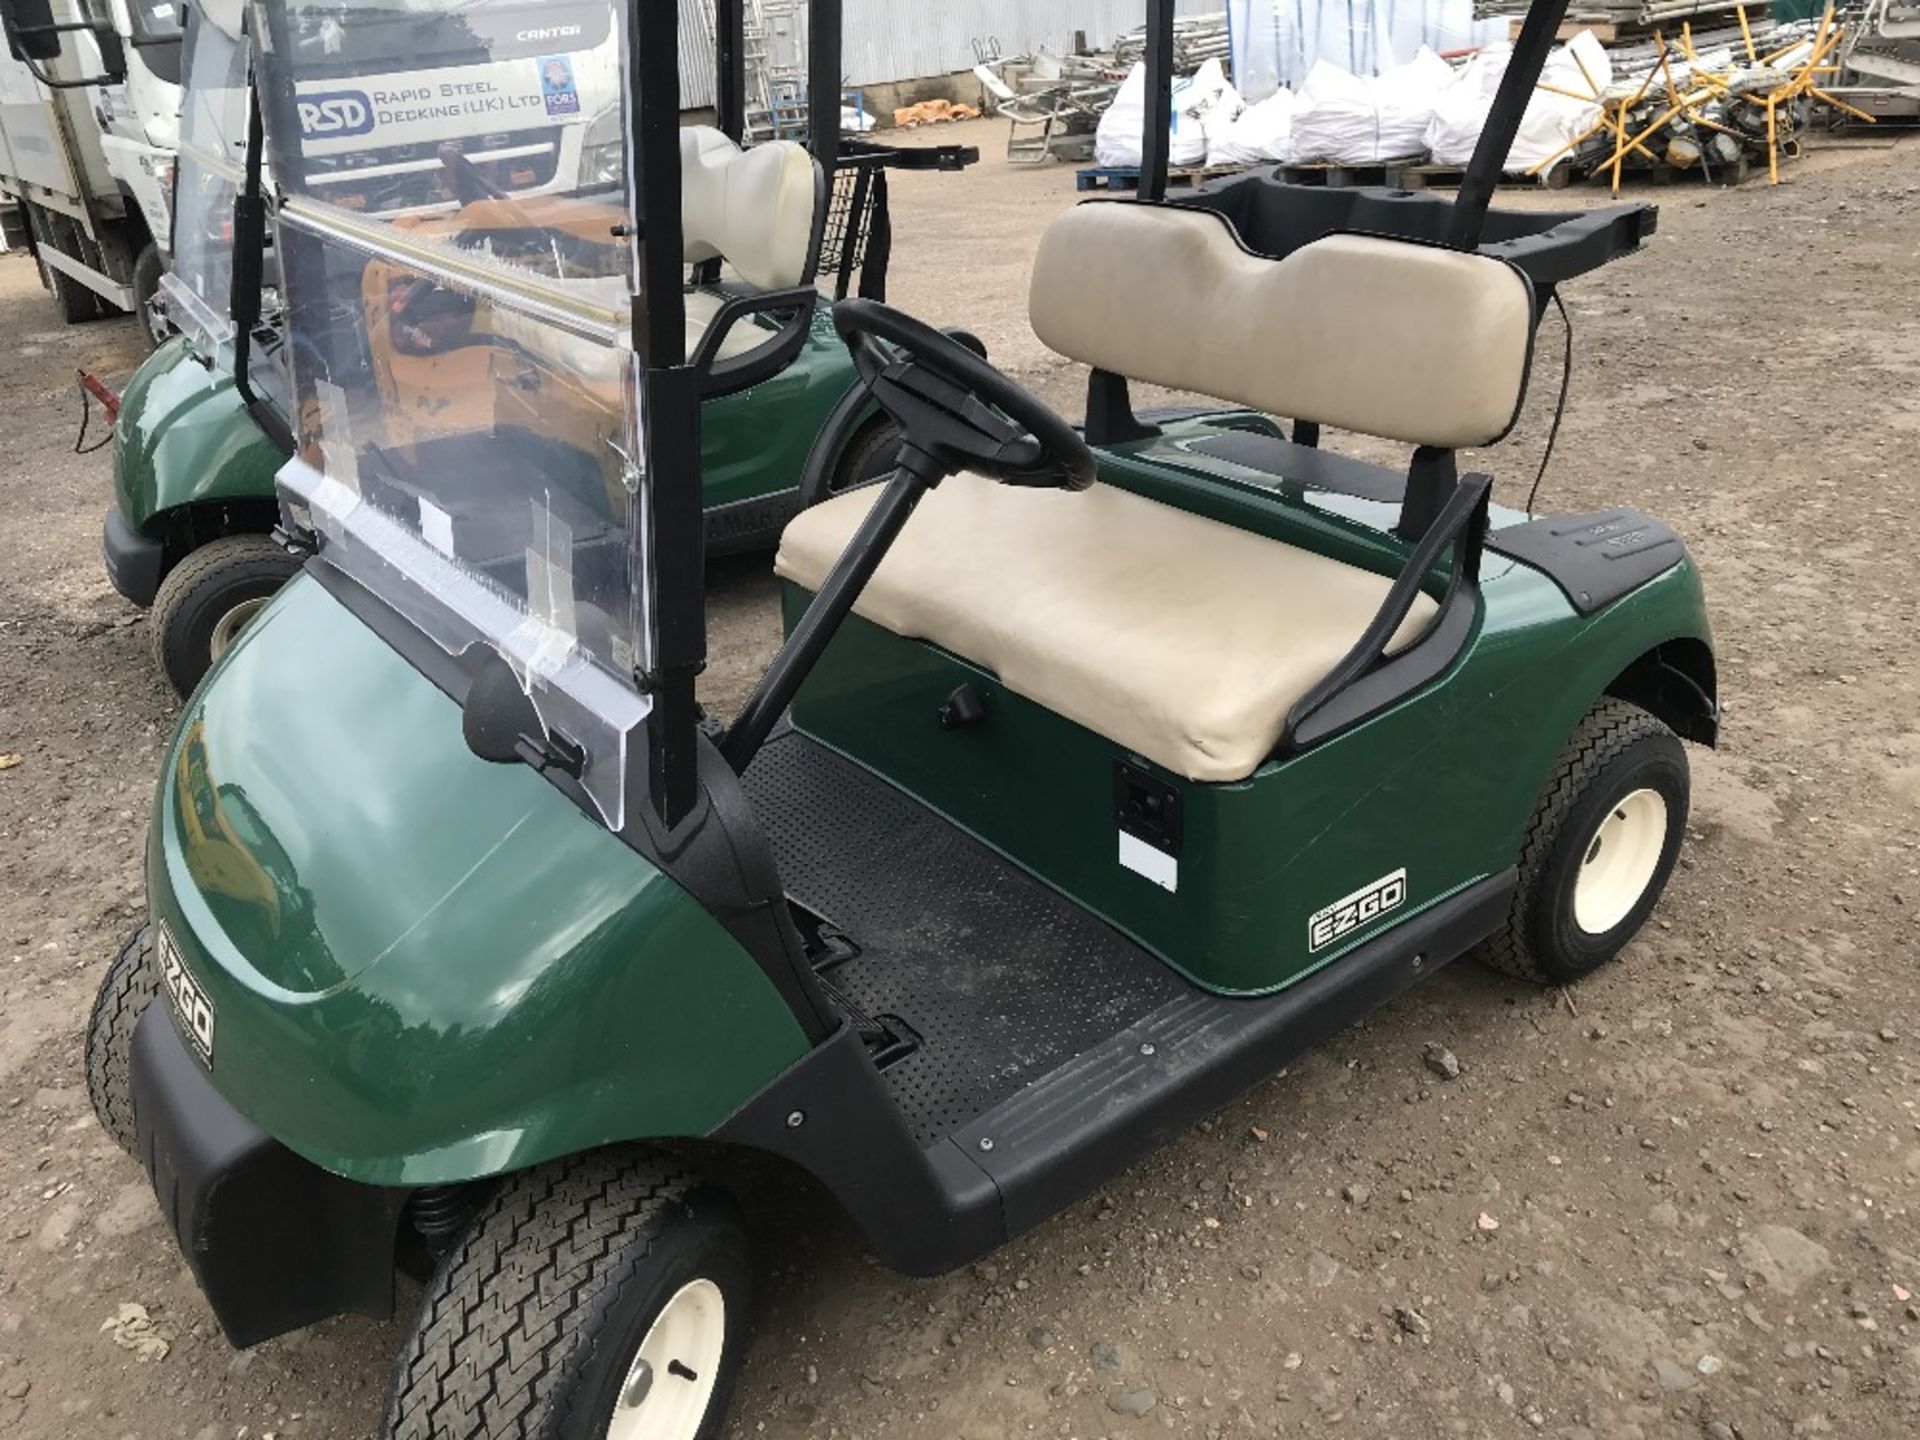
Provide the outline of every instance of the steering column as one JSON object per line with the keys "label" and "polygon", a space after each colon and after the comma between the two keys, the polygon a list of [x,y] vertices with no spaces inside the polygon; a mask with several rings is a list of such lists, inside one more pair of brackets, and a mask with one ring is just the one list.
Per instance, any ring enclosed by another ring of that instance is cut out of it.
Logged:
{"label": "steering column", "polygon": [[[950,475],[968,470],[1014,486],[1085,491],[1096,479],[1096,460],[1080,433],[1037,398],[956,339],[880,302],[851,298],[834,307],[834,322],[854,359],[867,393],[899,425],[904,437],[893,476],[722,742],[721,751],[735,772],[744,773],[826,649],[925,495]],[[857,406],[843,410],[843,427],[859,422]],[[832,436],[834,450],[849,437]]]}

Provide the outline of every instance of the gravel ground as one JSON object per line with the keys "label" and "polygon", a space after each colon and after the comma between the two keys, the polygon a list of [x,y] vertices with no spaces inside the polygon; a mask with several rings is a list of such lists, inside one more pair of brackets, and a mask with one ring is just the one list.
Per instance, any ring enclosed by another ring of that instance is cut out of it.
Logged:
{"label": "gravel ground", "polygon": [[[1704,566],[1719,632],[1728,724],[1719,754],[1699,754],[1692,843],[1656,922],[1620,963],[1571,995],[1541,994],[1464,964],[1263,1086],[1099,1194],[985,1263],[940,1281],[910,1282],[877,1268],[818,1201],[759,1224],[763,1307],[738,1411],[738,1435],[927,1437],[1215,1435],[1898,1436],[1920,1433],[1920,1013],[1913,1001],[1920,872],[1920,751],[1913,450],[1920,428],[1920,143],[1816,154],[1780,189],[1662,189],[1662,233],[1649,253],[1567,289],[1580,340],[1577,384],[1545,502],[1565,511],[1630,500],[1679,525]],[[75,458],[77,365],[124,375],[140,358],[130,322],[62,330],[24,257],[0,258],[0,757],[0,911],[0,1434],[25,1437],[367,1437],[375,1425],[401,1326],[343,1320],[236,1357],[218,1336],[135,1170],[94,1126],[79,1077],[79,1033],[98,973],[141,907],[140,854],[153,779],[175,712],[149,661],[144,623],[105,584],[96,543],[109,483],[105,457]],[[1041,350],[1024,323],[1025,266],[1040,228],[1075,197],[1067,171],[1011,172],[991,161],[967,176],[901,176],[896,299],[933,321],[970,324],[1012,373],[1067,407],[1082,378]],[[713,703],[736,701],[776,641],[771,588],[758,561],[715,575]],[[1536,466],[1557,371],[1552,321],[1527,422],[1486,464],[1517,501]],[[1425,1062],[1436,1043],[1459,1061],[1456,1079]],[[997,154],[1001,132],[985,124],[966,135]]]}

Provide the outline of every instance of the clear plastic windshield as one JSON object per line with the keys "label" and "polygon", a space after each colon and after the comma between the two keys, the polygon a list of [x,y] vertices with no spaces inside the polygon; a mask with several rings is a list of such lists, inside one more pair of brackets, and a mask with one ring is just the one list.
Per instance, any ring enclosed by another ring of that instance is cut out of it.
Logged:
{"label": "clear plastic windshield", "polygon": [[[269,117],[272,163],[282,189],[277,235],[289,328],[297,454],[282,474],[283,499],[321,539],[323,558],[350,574],[451,655],[487,646],[513,666],[559,753],[584,755],[583,785],[611,827],[624,825],[627,757],[648,710],[633,677],[650,664],[647,561],[636,541],[639,502],[637,371],[630,341],[637,266],[623,146],[616,165],[574,163],[536,194],[514,194],[467,155],[468,105],[529,93],[550,114],[620,102],[621,6],[442,0],[291,0],[257,7],[263,54],[283,101]],[[328,180],[355,145],[379,151],[389,124],[434,152],[446,200],[429,209],[385,210],[352,202]],[[396,74],[397,55],[413,58],[416,68]]]}
{"label": "clear plastic windshield", "polygon": [[184,63],[185,84],[176,172],[173,268],[163,281],[170,319],[212,359],[215,373],[230,373],[233,330],[231,318],[235,201],[244,186],[248,111],[249,55],[242,37],[223,28],[206,10],[193,23]]}

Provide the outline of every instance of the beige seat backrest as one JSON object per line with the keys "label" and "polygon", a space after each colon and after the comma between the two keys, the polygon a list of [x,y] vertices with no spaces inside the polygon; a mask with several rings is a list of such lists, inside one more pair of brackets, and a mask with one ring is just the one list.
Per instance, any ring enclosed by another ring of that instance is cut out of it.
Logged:
{"label": "beige seat backrest", "polygon": [[1442,449],[1490,444],[1511,429],[1525,395],[1534,329],[1532,285],[1503,260],[1416,243],[1357,235],[1330,235],[1277,261],[1249,253],[1224,217],[1205,211],[1130,202],[1091,202],[1068,211],[1047,230],[1037,257],[1030,302],[1032,326],[1043,343],[1069,359],[1125,377],[1365,434]]}
{"label": "beige seat backrest", "polygon": [[815,241],[821,196],[816,162],[804,146],[788,141],[773,141],[744,150],[715,127],[688,127],[681,131],[685,257],[690,263],[723,258],[748,285],[765,290],[795,287],[810,282],[816,257]]}

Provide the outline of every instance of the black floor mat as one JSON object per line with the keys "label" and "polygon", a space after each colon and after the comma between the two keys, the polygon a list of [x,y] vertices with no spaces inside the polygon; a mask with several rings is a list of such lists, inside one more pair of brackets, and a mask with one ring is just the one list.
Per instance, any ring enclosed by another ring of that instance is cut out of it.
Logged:
{"label": "black floor mat", "polygon": [[1130,941],[869,773],[789,730],[767,746],[746,776],[747,789],[770,836],[789,895],[851,937],[861,953],[829,970],[827,979],[870,1017],[899,1017],[920,1037],[920,1047],[885,1071],[895,1098],[923,1143],[951,1133],[1040,1077],[1194,988]]}

